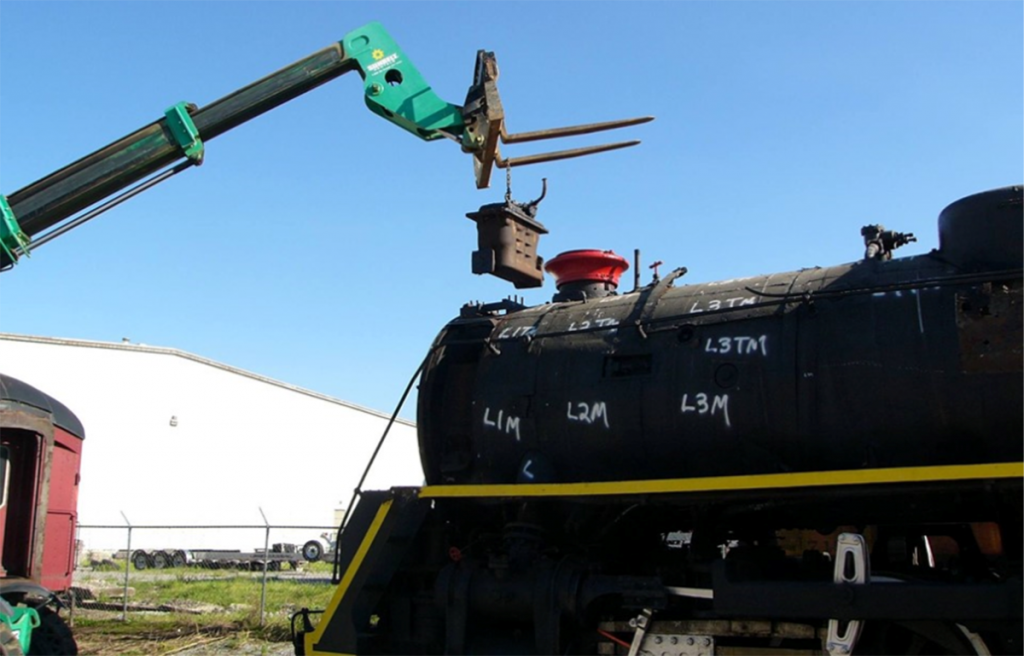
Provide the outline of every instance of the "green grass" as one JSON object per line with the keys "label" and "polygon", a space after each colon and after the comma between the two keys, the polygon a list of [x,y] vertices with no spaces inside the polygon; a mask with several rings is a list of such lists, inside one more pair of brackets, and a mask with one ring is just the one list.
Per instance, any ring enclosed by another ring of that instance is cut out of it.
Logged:
{"label": "green grass", "polygon": [[[127,616],[122,615],[125,569],[125,560],[107,560],[76,571],[74,586],[90,588],[95,598],[86,600],[103,605],[88,604],[74,610],[74,631],[83,655],[123,656],[173,654],[184,648],[216,645],[219,651],[245,648],[247,653],[259,654],[290,640],[290,618],[300,608],[325,609],[336,587],[326,582],[333,570],[332,562],[303,563],[301,571],[319,580],[302,579],[285,566],[281,572],[269,572],[267,576],[265,614],[261,625],[260,608],[263,573],[232,569],[170,568],[139,571],[132,567],[128,573],[129,594]],[[174,610],[151,611],[142,608],[169,608]]]}
{"label": "green grass", "polygon": [[[151,579],[150,574],[138,575],[133,571],[129,579],[128,619],[133,623],[143,618],[157,626],[165,622],[215,625],[226,622],[249,628],[258,628],[260,624],[260,604],[263,593],[262,573],[225,570],[165,569],[160,571],[158,577]],[[333,594],[335,587],[322,580],[280,579],[270,574],[266,583],[265,627],[288,627],[291,615],[302,608],[325,609]],[[76,585],[92,583],[96,602],[108,604],[109,613],[123,603],[123,580],[108,577],[101,581],[83,575],[76,579]],[[166,613],[140,609],[166,607],[175,609]]]}
{"label": "green grass", "polygon": [[[135,601],[156,603],[197,602],[226,607],[239,604],[258,605],[262,595],[262,580],[252,576],[196,577],[186,575],[171,580],[139,581],[134,583]],[[323,606],[330,598],[332,588],[329,584],[269,579],[266,585],[266,606],[268,610],[284,606],[296,607]]]}

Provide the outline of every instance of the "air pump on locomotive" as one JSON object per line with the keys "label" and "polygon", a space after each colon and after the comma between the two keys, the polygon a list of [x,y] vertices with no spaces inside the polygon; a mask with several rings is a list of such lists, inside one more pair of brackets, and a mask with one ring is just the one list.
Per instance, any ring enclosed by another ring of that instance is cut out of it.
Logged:
{"label": "air pump on locomotive", "polygon": [[[1021,186],[964,197],[939,214],[939,248],[923,255],[894,259],[893,249],[915,238],[877,226],[864,227],[865,257],[849,264],[694,285],[683,285],[684,268],[624,294],[616,288],[627,261],[608,251],[571,251],[546,263],[559,288],[552,302],[528,308],[511,301],[469,305],[440,332],[425,362],[418,395],[419,445],[427,486],[363,494],[341,538],[336,565],[337,594],[315,628],[309,613],[297,617],[299,651],[355,653],[592,653],[607,654],[1017,653],[1021,652],[1022,448]],[[481,225],[474,267],[529,287],[538,279],[536,206],[506,202],[469,215]],[[512,242],[521,248],[513,257],[501,249]]]}

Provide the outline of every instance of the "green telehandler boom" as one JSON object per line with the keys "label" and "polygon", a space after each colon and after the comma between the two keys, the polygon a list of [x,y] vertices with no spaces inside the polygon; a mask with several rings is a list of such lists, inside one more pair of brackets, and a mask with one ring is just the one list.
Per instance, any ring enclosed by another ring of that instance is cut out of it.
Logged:
{"label": "green telehandler boom", "polygon": [[370,110],[426,141],[450,139],[473,157],[477,188],[488,188],[493,167],[517,166],[578,156],[634,145],[638,140],[506,159],[501,158],[499,143],[516,143],[606,130],[646,122],[648,117],[515,134],[507,133],[496,85],[498,74],[494,53],[479,50],[472,84],[462,107],[439,98],[384,28],[374,22],[347,34],[342,40],[201,108],[189,103],[176,103],[158,120],[9,195],[0,197],[0,270],[7,269],[30,251],[148,188],[203,161],[206,142],[262,114],[348,72],[355,71],[363,78],[364,100]]}

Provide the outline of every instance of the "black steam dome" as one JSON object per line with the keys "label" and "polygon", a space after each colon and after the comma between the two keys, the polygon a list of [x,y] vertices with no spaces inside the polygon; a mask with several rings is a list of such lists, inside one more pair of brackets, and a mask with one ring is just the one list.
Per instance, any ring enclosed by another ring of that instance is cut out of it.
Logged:
{"label": "black steam dome", "polygon": [[1021,186],[1009,186],[979,193],[961,199],[947,206],[940,214],[938,219],[940,252],[942,258],[961,268],[971,270],[988,267],[1020,268],[1024,262],[1024,209]]}

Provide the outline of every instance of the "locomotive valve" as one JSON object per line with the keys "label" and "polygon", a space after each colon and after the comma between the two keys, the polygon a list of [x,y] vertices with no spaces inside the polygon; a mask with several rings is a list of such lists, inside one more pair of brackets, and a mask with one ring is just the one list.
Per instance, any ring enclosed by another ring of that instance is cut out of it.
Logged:
{"label": "locomotive valve", "polygon": [[864,259],[869,260],[874,259],[886,261],[890,260],[895,249],[917,240],[913,233],[904,233],[886,230],[884,226],[879,224],[862,227],[861,234],[864,239],[865,249]]}

